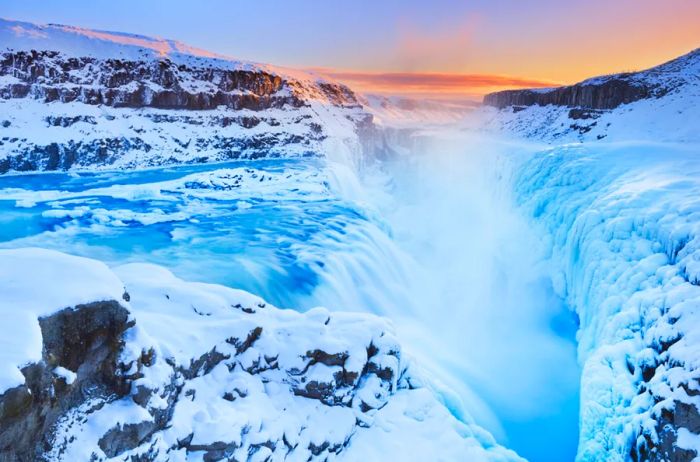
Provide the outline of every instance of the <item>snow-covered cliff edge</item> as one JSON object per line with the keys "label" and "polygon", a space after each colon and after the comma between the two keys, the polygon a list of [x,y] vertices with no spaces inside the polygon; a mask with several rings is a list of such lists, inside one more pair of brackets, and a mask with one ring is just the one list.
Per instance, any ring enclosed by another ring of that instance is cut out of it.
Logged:
{"label": "snow-covered cliff edge", "polygon": [[0,308],[3,348],[0,381],[0,455],[3,460],[140,460],[144,461],[207,460],[385,460],[387,453],[404,460],[520,461],[515,454],[498,446],[484,430],[457,421],[424,385],[384,320],[367,314],[333,313],[319,307],[306,313],[278,309],[245,292],[214,285],[184,282],[162,267],[134,263],[111,270],[97,261],[39,249],[0,250],[0,269],[3,297]]}
{"label": "snow-covered cliff edge", "polygon": [[[543,90],[516,90],[506,93],[497,93],[484,97],[485,106],[479,113],[478,122],[480,127],[503,134],[559,144],[568,142],[641,140],[677,142],[700,141],[698,126],[700,115],[700,50],[696,50],[659,66],[644,71],[593,78],[572,86]],[[628,93],[624,88],[635,88],[635,98],[627,98]],[[598,97],[609,102],[603,103],[596,102]]]}
{"label": "snow-covered cliff edge", "polygon": [[364,111],[351,90],[340,84],[306,73],[259,64],[241,62],[193,48],[178,42],[128,34],[90,30],[58,25],[40,25],[0,19],[0,172],[110,167],[123,168],[169,164],[220,161],[241,158],[341,155],[356,157],[362,148],[357,134],[371,127],[372,116]]}

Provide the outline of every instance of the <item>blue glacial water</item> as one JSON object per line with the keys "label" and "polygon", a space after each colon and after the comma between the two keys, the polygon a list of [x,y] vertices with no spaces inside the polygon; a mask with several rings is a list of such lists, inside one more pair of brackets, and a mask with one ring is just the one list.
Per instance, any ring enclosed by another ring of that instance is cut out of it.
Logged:
{"label": "blue glacial water", "polygon": [[[0,247],[38,246],[98,259],[114,265],[137,261],[163,265],[184,279],[223,284],[256,293],[277,306],[303,310],[319,305],[338,310],[370,311],[393,319],[404,344],[440,383],[436,388],[455,415],[462,416],[462,406],[504,443],[534,462],[573,460],[576,449],[578,391],[573,338],[576,326],[541,274],[534,275],[530,242],[519,242],[525,234],[503,204],[485,199],[484,188],[492,188],[473,174],[484,166],[447,159],[445,166],[431,158],[430,164],[395,169],[389,200],[362,200],[339,193],[347,179],[319,159],[246,161],[217,164],[96,173],[51,173],[0,177]],[[377,198],[388,192],[378,187]]]}
{"label": "blue glacial water", "polygon": [[[319,302],[310,296],[319,283],[319,273],[341,245],[367,245],[368,231],[378,233],[378,229],[352,204],[330,194],[299,194],[308,178],[294,179],[279,186],[280,194],[268,197],[256,187],[255,180],[232,194],[222,194],[215,188],[199,188],[196,198],[178,190],[162,191],[162,184],[180,180],[191,175],[233,169],[255,170],[255,174],[285,175],[299,171],[319,173],[308,181],[313,186],[325,187],[321,166],[313,161],[270,160],[141,170],[95,173],[49,173],[0,177],[0,245],[4,247],[39,246],[99,259],[113,265],[136,261],[146,261],[166,266],[185,279],[219,283],[253,292],[279,306],[307,309]],[[128,192],[134,189],[153,189],[156,193]],[[31,197],[28,203],[18,204],[18,196]]]}

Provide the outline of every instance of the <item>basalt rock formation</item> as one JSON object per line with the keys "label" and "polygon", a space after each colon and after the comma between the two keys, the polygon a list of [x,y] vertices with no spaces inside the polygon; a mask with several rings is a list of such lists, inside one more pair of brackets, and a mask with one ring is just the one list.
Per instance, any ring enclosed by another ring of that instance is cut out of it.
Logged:
{"label": "basalt rock formation", "polygon": [[0,124],[0,172],[62,170],[78,168],[124,168],[270,157],[325,156],[331,149],[325,145],[331,143],[335,151],[340,146],[357,155],[364,149],[359,136],[372,124],[372,116],[364,111],[353,92],[341,84],[308,73],[243,62],[196,51],[179,43],[172,52],[164,52],[158,39],[51,25],[43,26],[0,19]]}
{"label": "basalt rock formation", "polygon": [[662,97],[690,80],[698,80],[698,73],[693,71],[700,62],[700,48],[690,53],[661,65],[644,71],[623,73],[593,78],[573,85],[555,88],[541,89],[509,90],[492,93],[485,96],[483,101],[485,105],[503,108],[511,106],[518,107],[538,105],[542,106],[551,105],[584,108],[598,110],[607,110],[643,99]]}

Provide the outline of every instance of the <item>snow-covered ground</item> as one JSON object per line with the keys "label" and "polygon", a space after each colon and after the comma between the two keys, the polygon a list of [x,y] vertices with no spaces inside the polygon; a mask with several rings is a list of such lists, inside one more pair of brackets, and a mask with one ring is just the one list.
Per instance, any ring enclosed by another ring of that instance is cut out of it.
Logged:
{"label": "snow-covered ground", "polygon": [[[677,143],[698,142],[700,138],[698,123],[700,119],[700,109],[697,103],[700,98],[700,48],[657,67],[624,77],[624,81],[646,85],[652,96],[607,110],[600,110],[552,105],[543,106],[535,105],[499,110],[486,106],[475,112],[466,123],[471,129],[483,130],[530,140],[558,144],[573,142],[618,141],[647,141]],[[621,77],[613,75],[584,81],[577,85],[594,85],[602,81]]]}
{"label": "snow-covered ground", "polygon": [[[18,367],[41,360],[42,337],[38,318],[48,318],[79,304],[114,300],[128,308],[133,324],[127,331],[119,360],[126,375],[132,375],[131,396],[94,396],[59,419],[47,460],[116,460],[141,455],[152,460],[209,460],[234,457],[239,460],[381,460],[389,453],[398,457],[436,460],[521,461],[515,454],[495,444],[494,440],[476,425],[467,425],[455,419],[423,384],[424,380],[401,350],[388,321],[365,314],[333,313],[320,307],[303,313],[278,309],[249,293],[220,286],[182,281],[162,267],[135,263],[110,269],[100,262],[40,249],[0,250],[3,297],[2,313],[3,365],[0,377],[2,392],[25,383]],[[86,378],[87,367],[72,371],[59,365],[53,373],[69,387]],[[131,431],[144,431],[144,440],[131,440]]]}

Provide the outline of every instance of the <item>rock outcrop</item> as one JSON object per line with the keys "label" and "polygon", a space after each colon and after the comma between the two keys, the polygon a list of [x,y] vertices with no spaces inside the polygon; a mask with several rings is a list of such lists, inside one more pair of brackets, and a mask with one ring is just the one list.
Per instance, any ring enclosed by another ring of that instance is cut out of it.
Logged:
{"label": "rock outcrop", "polygon": [[[79,102],[87,104],[134,108],[150,107],[163,109],[208,110],[223,106],[233,109],[261,110],[286,105],[299,106],[305,103],[295,95],[281,92],[288,84],[279,76],[260,70],[256,71],[206,67],[197,68],[182,64],[178,65],[168,59],[144,61],[129,61],[117,59],[100,60],[88,57],[66,57],[55,51],[41,51],[33,50],[0,54],[0,75],[14,77],[17,81],[4,86],[0,91],[0,99],[32,97],[47,103],[56,101],[64,103]],[[332,86],[328,91],[333,92]]]}
{"label": "rock outcrop", "polygon": [[56,426],[61,418],[69,411],[87,402],[104,403],[129,394],[129,383],[117,368],[117,359],[123,345],[123,333],[130,327],[129,312],[116,301],[92,303],[64,309],[39,320],[43,342],[42,361],[24,366],[22,370],[26,384],[7,390],[0,395],[0,460],[10,462],[26,462],[38,460],[51,449]]}
{"label": "rock outcrop", "polygon": [[[25,382],[0,394],[0,460],[11,462],[92,460],[167,461],[177,460],[240,461],[359,459],[367,453],[364,448],[395,447],[397,437],[407,453],[431,454],[442,460],[457,460],[464,454],[471,460],[522,462],[515,454],[497,445],[483,430],[458,422],[426,387],[410,365],[386,321],[366,314],[332,313],[319,307],[304,314],[272,307],[253,295],[226,287],[182,281],[163,268],[135,263],[115,269],[115,273],[93,261],[37,249],[0,251],[0,274],[13,266],[6,258],[44,264],[36,284],[66,300],[83,297],[83,283],[105,281],[111,293],[122,283],[126,290],[120,300],[100,301],[52,311],[38,319],[44,351],[41,360],[20,366]],[[89,266],[69,283],[56,288],[48,277],[65,267]],[[2,287],[10,297],[31,298],[32,283],[25,281]],[[14,271],[15,282],[34,277],[29,264]],[[20,326],[0,326],[3,335],[10,336],[8,329],[32,329],[31,323]],[[30,332],[12,332],[18,343],[24,342]],[[0,369],[0,383],[7,383],[9,368]],[[15,308],[12,304],[0,304],[0,314]]]}
{"label": "rock outcrop", "polygon": [[559,144],[588,141],[621,142],[635,141],[672,142],[698,142],[700,135],[696,121],[700,116],[698,97],[700,93],[700,48],[681,57],[645,71],[612,75],[593,78],[571,86],[548,89],[514,90],[495,93],[486,96],[476,118],[477,128],[510,136],[514,135],[532,140]]}

